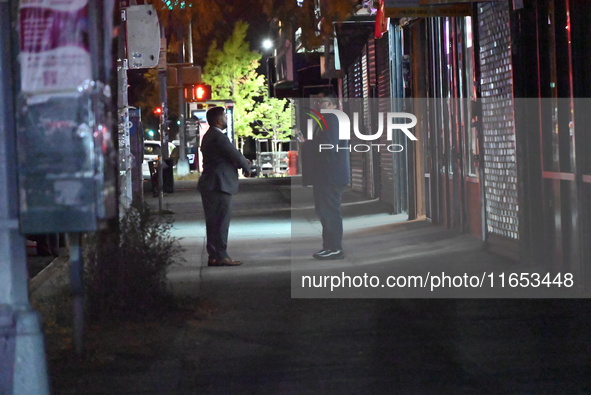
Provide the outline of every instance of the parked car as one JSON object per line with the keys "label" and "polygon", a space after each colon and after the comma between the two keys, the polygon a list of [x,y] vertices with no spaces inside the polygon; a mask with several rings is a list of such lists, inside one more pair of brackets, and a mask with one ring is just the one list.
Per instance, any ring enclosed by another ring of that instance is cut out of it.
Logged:
{"label": "parked car", "polygon": [[161,142],[156,140],[145,140],[144,143],[144,158],[142,164],[142,176],[144,180],[150,180],[151,177],[148,162],[151,161],[157,161],[161,153]]}

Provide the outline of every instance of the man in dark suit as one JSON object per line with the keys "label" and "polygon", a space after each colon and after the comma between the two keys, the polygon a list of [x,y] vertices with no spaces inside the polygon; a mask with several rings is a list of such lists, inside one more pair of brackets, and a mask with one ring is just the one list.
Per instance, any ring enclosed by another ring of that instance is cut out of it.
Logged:
{"label": "man in dark suit", "polygon": [[[343,231],[343,223],[341,211],[342,196],[346,187],[350,182],[349,145],[347,140],[339,140],[339,127],[338,120],[334,114],[324,113],[324,117],[328,127],[316,131],[315,135],[310,142],[308,149],[312,155],[309,181],[313,186],[313,194],[315,206],[315,211],[322,225],[322,249],[312,255],[315,259],[326,260],[344,259],[344,253],[342,245]],[[327,109],[337,109],[338,100],[335,94],[330,91],[323,91],[317,96],[316,105],[318,110]],[[334,148],[327,149],[330,145]]]}
{"label": "man in dark suit", "polygon": [[204,136],[201,145],[201,149],[203,156],[203,171],[198,183],[198,189],[201,194],[205,217],[206,225],[208,260],[208,266],[237,266],[243,262],[232,260],[227,253],[227,245],[228,233],[231,216],[231,209],[232,195],[238,192],[239,185],[237,169],[242,168],[247,176],[250,171],[250,162],[237,150],[223,131],[227,126],[227,120],[224,107],[213,107],[206,112],[207,121],[210,127]]}

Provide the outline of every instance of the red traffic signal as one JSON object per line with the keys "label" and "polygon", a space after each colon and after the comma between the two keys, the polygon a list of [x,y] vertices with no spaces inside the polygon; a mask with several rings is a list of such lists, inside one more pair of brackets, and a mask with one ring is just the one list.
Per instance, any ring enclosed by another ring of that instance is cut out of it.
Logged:
{"label": "red traffic signal", "polygon": [[195,84],[185,88],[185,98],[187,102],[204,102],[210,100],[212,95],[211,86],[206,84]]}
{"label": "red traffic signal", "polygon": [[160,107],[158,107],[154,109],[153,112],[156,115],[161,115],[162,113],[162,108]]}

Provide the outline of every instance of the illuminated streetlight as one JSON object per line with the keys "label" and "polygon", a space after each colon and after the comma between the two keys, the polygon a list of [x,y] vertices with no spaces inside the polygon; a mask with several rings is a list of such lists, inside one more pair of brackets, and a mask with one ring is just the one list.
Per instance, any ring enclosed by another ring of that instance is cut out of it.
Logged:
{"label": "illuminated streetlight", "polygon": [[263,49],[268,50],[272,49],[273,47],[273,42],[272,40],[267,38],[268,39],[263,40],[262,45]]}

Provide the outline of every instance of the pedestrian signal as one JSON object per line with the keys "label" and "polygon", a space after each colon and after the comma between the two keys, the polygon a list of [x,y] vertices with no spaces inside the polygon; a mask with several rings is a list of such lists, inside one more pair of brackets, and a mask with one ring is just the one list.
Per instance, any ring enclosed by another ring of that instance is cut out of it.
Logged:
{"label": "pedestrian signal", "polygon": [[211,86],[206,84],[196,84],[185,88],[185,98],[187,102],[203,102],[211,100]]}

